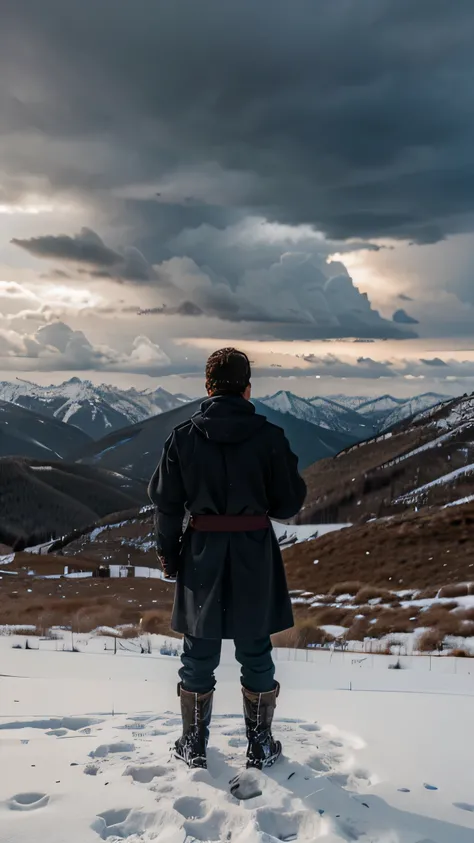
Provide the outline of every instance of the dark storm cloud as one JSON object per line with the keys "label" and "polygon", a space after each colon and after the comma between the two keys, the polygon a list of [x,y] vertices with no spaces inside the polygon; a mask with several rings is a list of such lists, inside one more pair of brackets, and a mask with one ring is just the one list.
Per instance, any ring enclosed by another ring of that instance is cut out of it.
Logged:
{"label": "dark storm cloud", "polygon": [[193,302],[189,301],[183,301],[180,305],[173,307],[162,306],[150,308],[141,309],[138,311],[138,315],[174,315],[197,316],[203,315],[202,309]]}
{"label": "dark storm cloud", "polygon": [[78,235],[72,237],[67,235],[33,237],[28,239],[22,239],[14,238],[11,242],[15,245],[25,250],[36,257],[103,266],[112,266],[121,261],[121,256],[106,246],[100,237],[90,229],[83,227]]}
{"label": "dark storm cloud", "polygon": [[[0,42],[0,106],[2,137],[0,151],[8,173],[46,176],[53,185],[83,190],[92,195],[111,188],[161,179],[179,166],[196,171],[211,162],[244,176],[241,185],[232,183],[215,205],[252,209],[281,222],[313,224],[333,238],[392,236],[430,243],[471,226],[474,207],[474,85],[474,7],[471,0],[353,0],[277,3],[272,0],[199,0],[164,0],[158,4],[145,0],[84,0],[68,4],[60,0],[17,0],[2,11]],[[194,227],[205,206],[191,181],[174,220],[175,231],[182,225],[186,201]],[[150,203],[137,204],[137,216],[150,214]]]}
{"label": "dark storm cloud", "polygon": [[424,365],[432,367],[448,367],[448,365],[445,361],[438,357],[430,359],[421,358],[420,361]]}
{"label": "dark storm cloud", "polygon": [[68,279],[71,277],[69,273],[63,270],[59,269],[53,269],[48,272],[40,275],[41,278],[50,279],[54,279],[61,280]]}
{"label": "dark storm cloud", "polygon": [[[63,234],[56,236],[49,235],[22,239],[14,238],[11,242],[36,257],[79,264],[86,264],[88,268],[78,268],[78,273],[93,279],[113,279],[119,281],[131,281],[139,283],[155,282],[156,286],[166,286],[166,280],[160,278],[140,251],[134,247],[126,247],[122,254],[108,247],[97,233],[90,229],[83,227],[78,235],[71,236]],[[53,269],[49,277],[66,278],[70,277],[64,270]]]}
{"label": "dark storm cloud", "polygon": [[406,313],[405,309],[400,309],[395,311],[393,315],[393,322],[400,324],[406,325],[419,324],[418,320]]}
{"label": "dark storm cloud", "polygon": [[305,362],[311,364],[311,368],[303,370],[305,374],[317,374],[335,377],[354,377],[366,379],[389,378],[394,378],[399,374],[393,367],[392,363],[388,361],[376,361],[370,358],[364,357],[359,357],[356,364],[342,360],[335,355],[329,354],[322,357],[314,354],[300,356]]}

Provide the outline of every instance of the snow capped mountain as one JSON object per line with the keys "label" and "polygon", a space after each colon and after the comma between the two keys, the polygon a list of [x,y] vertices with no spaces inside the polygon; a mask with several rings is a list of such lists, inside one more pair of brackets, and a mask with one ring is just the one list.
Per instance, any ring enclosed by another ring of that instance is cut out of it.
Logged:
{"label": "snow capped mountain", "polygon": [[405,399],[398,399],[388,394],[385,394],[374,399],[370,399],[363,403],[359,407],[359,412],[369,415],[392,412],[396,408],[401,406],[405,403]]}
{"label": "snow capped mountain", "polygon": [[345,407],[328,398],[318,397],[307,400],[287,391],[280,391],[274,395],[263,398],[261,402],[267,406],[282,413],[289,413],[303,420],[335,432],[348,433],[356,439],[367,438],[375,431],[369,421],[352,410]]}
{"label": "snow capped mountain", "polygon": [[361,396],[334,396],[330,397],[318,396],[306,399],[287,391],[279,391],[273,395],[260,399],[263,404],[282,413],[286,413],[332,431],[348,434],[354,437],[354,441],[368,439],[376,432],[385,429],[426,410],[444,401],[448,400],[448,396],[430,392],[409,399],[397,398],[387,394],[371,399]]}
{"label": "snow capped mountain", "polygon": [[267,396],[259,400],[267,406],[281,413],[288,413],[306,421],[317,424],[315,410],[312,406],[309,401],[290,392],[282,390],[271,396]]}
{"label": "snow capped mountain", "polygon": [[450,399],[449,396],[429,392],[405,401],[402,405],[393,409],[384,419],[384,427],[389,428],[412,416],[422,413],[437,405]]}
{"label": "snow capped mountain", "polygon": [[160,387],[141,391],[132,388],[125,390],[109,385],[96,386],[89,381],[74,377],[60,385],[42,386],[26,381],[18,380],[13,383],[0,381],[0,399],[23,407],[78,427],[95,439],[101,438],[105,434],[182,405],[188,400],[185,396],[176,397]]}
{"label": "snow capped mountain", "polygon": [[353,433],[364,438],[372,435],[374,428],[370,423],[358,413],[352,409],[344,406],[331,399],[318,396],[310,399],[310,403],[317,411],[321,420],[319,423],[322,426],[326,426],[331,429]]}
{"label": "snow capped mountain", "polygon": [[370,400],[368,396],[355,396],[340,394],[336,394],[327,396],[328,399],[333,401],[342,406],[355,411],[359,410],[360,406],[366,403]]}

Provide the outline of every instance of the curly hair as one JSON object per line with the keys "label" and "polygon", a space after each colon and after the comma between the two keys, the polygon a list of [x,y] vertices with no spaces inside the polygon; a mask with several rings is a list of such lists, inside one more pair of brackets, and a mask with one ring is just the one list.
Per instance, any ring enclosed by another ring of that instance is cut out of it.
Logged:
{"label": "curly hair", "polygon": [[251,374],[250,362],[246,354],[232,347],[216,350],[208,359],[206,365],[206,388],[210,394],[221,394],[242,395],[250,382]]}

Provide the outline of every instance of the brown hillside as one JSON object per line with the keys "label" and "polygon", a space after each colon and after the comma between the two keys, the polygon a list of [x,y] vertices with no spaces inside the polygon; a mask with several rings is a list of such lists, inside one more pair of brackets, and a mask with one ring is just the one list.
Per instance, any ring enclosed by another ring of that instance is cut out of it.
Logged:
{"label": "brown hillside", "polygon": [[338,583],[353,582],[396,590],[438,588],[447,584],[474,580],[474,503],[443,509],[428,509],[420,513],[413,513],[361,525],[330,533],[318,539],[297,544],[283,552],[290,589],[302,589],[315,594],[326,594]]}
{"label": "brown hillside", "polygon": [[[427,505],[438,505],[462,498],[474,492],[474,398],[465,397],[421,414],[413,420],[403,423],[392,431],[373,440],[351,447],[335,457],[321,461],[304,472],[309,492],[304,507],[297,519],[297,523],[358,522],[403,512]],[[448,477],[429,489],[416,492],[424,485]],[[457,471],[458,475],[452,478],[446,476]]]}
{"label": "brown hillside", "polygon": [[75,528],[83,528],[109,513],[130,508],[144,502],[146,498],[145,486],[114,473],[95,468],[71,465],[61,462],[42,462],[35,460],[5,458],[0,460],[0,542],[18,549],[41,543],[68,533]]}
{"label": "brown hillside", "polygon": [[143,617],[146,621],[142,631],[169,633],[169,623],[174,589],[172,585],[159,580],[135,579],[64,579],[44,580],[24,575],[0,579],[0,624],[29,624],[44,630],[56,625],[72,626],[76,632],[86,632],[103,625],[115,627],[124,624],[138,625]]}
{"label": "brown hillside", "polygon": [[[315,540],[303,541],[286,549],[283,554],[289,585],[295,600],[296,631],[275,641],[281,646],[294,646],[309,637],[311,644],[330,635],[319,627],[330,624],[346,629],[348,639],[363,641],[365,637],[378,638],[424,626],[435,627],[441,637],[452,635],[467,637],[474,635],[474,612],[459,605],[455,599],[474,591],[474,503],[454,508],[432,509],[340,530]],[[143,578],[105,579],[41,579],[41,575],[61,573],[64,565],[74,563],[83,570],[94,570],[99,563],[128,563],[147,566],[156,564],[153,537],[152,512],[148,511],[111,515],[83,536],[74,538],[54,553],[43,555],[17,553],[14,562],[5,568],[9,573],[0,575],[0,624],[33,624],[41,631],[58,624],[70,626],[77,632],[85,632],[101,626],[134,625],[125,635],[132,637],[142,631],[168,633],[174,586],[159,580]],[[441,594],[451,601],[446,605],[436,605],[427,611],[417,606],[401,607],[397,590],[419,591],[426,596],[434,596],[442,586]],[[40,576],[28,576],[26,572],[32,569]]]}

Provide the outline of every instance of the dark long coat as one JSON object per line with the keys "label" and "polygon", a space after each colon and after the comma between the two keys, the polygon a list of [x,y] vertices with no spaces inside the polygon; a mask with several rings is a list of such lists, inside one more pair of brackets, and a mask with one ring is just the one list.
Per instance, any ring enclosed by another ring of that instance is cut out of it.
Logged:
{"label": "dark long coat", "polygon": [[294,516],[302,506],[306,492],[305,484],[298,472],[296,456],[292,452],[283,430],[256,413],[253,405],[242,397],[221,395],[204,401],[199,412],[175,429],[166,442],[161,460],[150,482],[148,495],[155,505],[158,553],[164,557],[168,573],[177,577],[172,627],[175,631],[201,638],[260,638],[293,626],[293,616],[280,549],[273,529],[234,533],[199,532],[182,526],[187,514],[265,514],[283,520]]}

